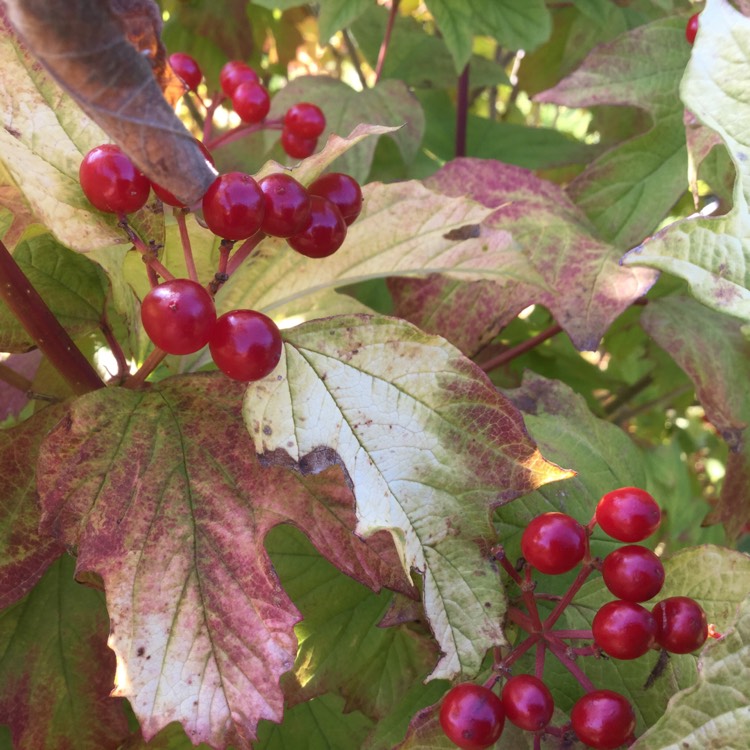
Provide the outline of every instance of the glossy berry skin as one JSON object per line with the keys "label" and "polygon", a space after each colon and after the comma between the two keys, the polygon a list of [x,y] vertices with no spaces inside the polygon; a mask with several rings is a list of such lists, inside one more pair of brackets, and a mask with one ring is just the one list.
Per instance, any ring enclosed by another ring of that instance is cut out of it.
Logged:
{"label": "glossy berry skin", "polygon": [[639,545],[626,545],[616,549],[604,558],[602,565],[602,576],[605,584],[611,593],[619,599],[635,602],[641,602],[649,600],[658,594],[662,587],[665,579],[665,571],[660,559],[650,550]]}
{"label": "glossy berry skin", "polygon": [[236,86],[231,98],[234,110],[244,122],[254,124],[264,120],[270,110],[270,97],[268,91],[262,84],[252,81],[245,81]]}
{"label": "glossy berry skin", "polygon": [[189,55],[178,52],[169,56],[169,63],[175,73],[184,83],[188,90],[196,90],[203,78],[202,72],[196,60]]}
{"label": "glossy berry skin", "polygon": [[280,142],[283,149],[288,155],[294,158],[301,159],[306,158],[314,153],[317,146],[317,138],[307,138],[299,136],[284,128],[281,133]]}
{"label": "glossy berry skin", "polygon": [[355,179],[343,173],[331,173],[321,176],[308,186],[308,190],[311,195],[317,195],[328,199],[338,207],[347,226],[351,225],[360,214],[363,200],[361,188]]}
{"label": "glossy berry skin", "polygon": [[659,525],[661,518],[660,508],[652,496],[647,492],[641,489],[633,487],[624,487],[612,491],[604,495],[598,503],[596,511],[596,521],[605,533],[617,540],[630,543],[642,541],[655,532]]}
{"label": "glossy berry skin", "polygon": [[346,236],[346,225],[336,206],[326,199],[318,196],[310,196],[310,215],[302,230],[287,239],[288,244],[295,250],[301,254],[311,258],[322,258],[332,255],[343,243]]}
{"label": "glossy berry skin", "polygon": [[205,193],[202,203],[204,218],[209,229],[219,237],[230,240],[246,239],[256,233],[262,225],[265,208],[265,196],[254,179],[248,174],[237,172],[229,172],[218,177]]}
{"label": "glossy berry skin", "polygon": [[657,627],[656,639],[659,645],[671,653],[680,654],[690,653],[701,647],[708,637],[707,617],[701,606],[689,597],[678,596],[665,599],[654,606],[652,611]]}
{"label": "glossy berry skin", "polygon": [[247,81],[258,83],[259,79],[258,74],[243,61],[228,61],[222,68],[220,75],[220,85],[222,90],[228,97],[232,97],[236,88],[242,83]]}
{"label": "glossy berry skin", "polygon": [[317,138],[323,133],[326,125],[326,119],[321,109],[314,104],[307,102],[300,102],[289,108],[285,115],[283,123],[285,129],[299,137],[308,139]]}
{"label": "glossy berry skin", "polygon": [[154,344],[167,353],[178,355],[188,354],[197,351],[207,344],[216,320],[216,314],[213,300],[208,292],[199,284],[189,279],[176,279],[166,281],[151,289],[144,298],[141,307],[141,317],[144,329]]}
{"label": "glossy berry skin", "polygon": [[604,605],[597,611],[592,622],[592,631],[595,643],[609,656],[624,660],[635,659],[645,654],[656,642],[657,627],[656,622],[651,612],[637,603],[619,600],[615,600]]}
{"label": "glossy berry skin", "polygon": [[550,691],[540,679],[532,675],[520,674],[510,678],[503,687],[502,694],[502,701],[506,717],[510,722],[527,731],[539,731],[548,725],[554,712],[554,702]]}
{"label": "glossy berry skin", "polygon": [[217,319],[209,341],[209,349],[213,359],[218,368],[231,378],[240,381],[256,381],[268,375],[278,364],[282,351],[282,339],[278,328],[274,322],[262,313],[250,310],[235,310],[222,315]]}
{"label": "glossy berry skin", "polygon": [[130,159],[117,145],[105,144],[94,148],[86,154],[79,168],[79,180],[84,193],[89,201],[99,210],[110,213],[125,214],[132,213],[142,208],[148,200],[151,184],[144,174],[138,170]]}
{"label": "glossy berry skin", "polygon": [[265,196],[265,212],[261,230],[267,234],[279,237],[289,237],[303,229],[310,215],[311,201],[307,190],[291,176],[284,173],[273,173],[259,180],[258,184]]}
{"label": "glossy berry skin", "polygon": [[[186,207],[185,203],[181,201],[173,194],[152,181],[152,188],[159,199],[164,203],[170,206],[184,208]],[[195,142],[202,152],[207,161],[213,166],[215,162],[210,152],[203,142],[196,139]]]}
{"label": "glossy berry skin", "polygon": [[572,727],[578,737],[583,743],[596,750],[613,750],[624,744],[635,730],[636,720],[634,711],[628,700],[620,694],[609,690],[596,690],[587,694],[577,701],[571,712]]}
{"label": "glossy berry skin", "polygon": [[570,570],[580,563],[586,552],[586,532],[582,525],[570,516],[557,512],[549,512],[536,517],[530,522],[522,534],[521,543],[521,552],[526,561],[540,572],[552,575],[562,574]]}
{"label": "glossy berry skin", "polygon": [[499,697],[486,687],[470,683],[461,683],[448,691],[440,707],[439,718],[442,729],[448,738],[462,750],[485,750],[497,741],[503,730],[505,718],[503,704]]}
{"label": "glossy berry skin", "polygon": [[690,45],[694,44],[697,34],[699,26],[699,13],[694,14],[688,19],[685,30],[685,36],[687,41]]}

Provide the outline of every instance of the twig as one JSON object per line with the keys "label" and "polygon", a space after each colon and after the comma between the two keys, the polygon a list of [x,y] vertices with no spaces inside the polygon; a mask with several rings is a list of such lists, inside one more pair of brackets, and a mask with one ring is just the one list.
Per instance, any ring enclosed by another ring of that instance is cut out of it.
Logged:
{"label": "twig", "polygon": [[382,72],[386,56],[390,43],[392,32],[394,26],[398,11],[400,0],[392,0],[389,16],[381,45],[379,50],[375,73],[375,85],[379,82]]}
{"label": "twig", "polygon": [[469,97],[469,65],[467,64],[460,76],[458,80],[456,125],[455,142],[455,158],[466,156],[466,144]]}
{"label": "twig", "polygon": [[369,88],[366,78],[363,72],[356,47],[348,29],[343,29],[342,34],[347,50],[359,79],[364,91]]}
{"label": "twig", "polygon": [[558,325],[554,324],[535,336],[503,352],[479,365],[486,373],[509,362],[521,355],[534,348],[541,343],[561,332],[562,328]]}
{"label": "twig", "polygon": [[147,247],[143,241],[132,228],[128,222],[126,217],[122,214],[119,224],[124,230],[136,250],[140,252],[148,266],[161,276],[165,280],[169,281],[175,278],[173,274],[157,259],[153,250]]}

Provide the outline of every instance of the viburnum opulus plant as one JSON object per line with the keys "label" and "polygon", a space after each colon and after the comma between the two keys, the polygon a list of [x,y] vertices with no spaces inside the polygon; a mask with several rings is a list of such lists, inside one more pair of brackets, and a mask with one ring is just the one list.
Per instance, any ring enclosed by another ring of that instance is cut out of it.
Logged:
{"label": "viburnum opulus plant", "polygon": [[0,299],[0,750],[158,748],[364,750],[739,747],[746,746],[750,570],[748,280],[747,66],[750,22],[743,4],[726,0],[557,3],[472,0],[460,12],[442,2],[231,2],[5,0],[0,11]]}

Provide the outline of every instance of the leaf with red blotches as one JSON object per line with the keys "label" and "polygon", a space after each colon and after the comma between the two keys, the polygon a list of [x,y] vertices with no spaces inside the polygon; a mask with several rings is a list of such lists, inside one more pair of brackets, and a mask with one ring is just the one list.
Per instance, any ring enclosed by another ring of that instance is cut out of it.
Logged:
{"label": "leaf with red blotches", "polygon": [[[467,196],[495,211],[481,223],[488,236],[509,235],[512,241],[507,252],[507,275],[503,279],[503,265],[496,269],[497,281],[467,283],[438,276],[422,281],[395,279],[390,282],[395,297],[397,313],[428,331],[445,336],[465,352],[472,355],[529,304],[545,304],[578,349],[595,349],[604,333],[616,317],[651,287],[657,275],[653,273],[634,273],[618,265],[620,251],[599,239],[589,221],[558,186],[537,177],[530,171],[490,160],[456,159],[426,180],[426,186],[448,196]],[[512,269],[526,266],[525,279]]]}
{"label": "leaf with red blotches", "polygon": [[47,571],[28,596],[0,614],[0,724],[8,724],[15,750],[116,750],[130,733],[122,701],[109,697],[115,670],[115,659],[107,647],[108,620],[102,593],[76,583],[73,577],[74,561],[65,554]]}
{"label": "leaf with red blotches", "polygon": [[35,586],[46,570],[64,551],[64,547],[57,539],[39,532],[40,511],[36,489],[35,476],[36,460],[40,446],[47,433],[60,419],[64,411],[62,407],[52,406],[43,410],[14,428],[0,431],[0,474],[3,478],[3,491],[0,495],[0,609],[7,607],[22,597]]}
{"label": "leaf with red blotches", "polygon": [[280,720],[284,703],[278,678],[293,666],[297,645],[293,629],[300,615],[282,588],[263,545],[266,533],[279,523],[292,523],[307,534],[315,546],[342,570],[375,590],[384,585],[413,595],[389,538],[383,534],[366,544],[351,532],[356,524],[352,496],[338,467],[308,477],[279,467],[261,468],[241,416],[242,385],[217,374],[171,378],[142,392],[113,388],[100,390],[74,401],[61,424],[52,431],[42,447],[38,475],[44,529],[78,550],[77,574],[94,573],[103,579],[111,622],[110,645],[119,660],[115,694],[129,698],[147,740],[172,721],[181,721],[193,743],[206,742],[217,748],[250,748],[260,719]]}

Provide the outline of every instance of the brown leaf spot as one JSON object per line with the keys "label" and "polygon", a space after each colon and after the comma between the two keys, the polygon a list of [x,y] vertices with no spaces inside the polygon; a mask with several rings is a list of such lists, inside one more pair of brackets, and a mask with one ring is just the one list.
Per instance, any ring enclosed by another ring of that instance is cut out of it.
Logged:
{"label": "brown leaf spot", "polygon": [[461,241],[480,237],[480,225],[476,224],[470,224],[451,230],[443,235],[443,238],[449,240]]}

